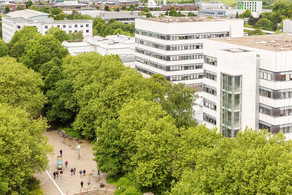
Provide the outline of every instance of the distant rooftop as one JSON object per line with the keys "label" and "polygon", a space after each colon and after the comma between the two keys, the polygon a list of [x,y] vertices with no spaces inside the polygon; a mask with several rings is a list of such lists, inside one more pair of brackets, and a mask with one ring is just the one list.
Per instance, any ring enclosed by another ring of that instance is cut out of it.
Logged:
{"label": "distant rooftop", "polygon": [[6,15],[6,16],[16,18],[16,17],[20,17],[23,18],[28,19],[32,17],[39,16],[49,16],[49,14],[45,13],[32,10],[26,9],[27,10],[23,10],[11,12],[7,14]]}
{"label": "distant rooftop", "polygon": [[169,23],[173,23],[177,22],[175,23],[188,22],[205,22],[220,21],[224,21],[221,19],[215,19],[207,18],[191,17],[158,17],[156,18],[144,18],[145,20],[149,20],[158,22]]}
{"label": "distant rooftop", "polygon": [[278,52],[279,51],[292,51],[292,34],[280,34],[276,35],[272,35],[252,36],[236,38],[231,38],[213,39],[211,40],[222,42],[239,45],[242,46],[259,49]]}

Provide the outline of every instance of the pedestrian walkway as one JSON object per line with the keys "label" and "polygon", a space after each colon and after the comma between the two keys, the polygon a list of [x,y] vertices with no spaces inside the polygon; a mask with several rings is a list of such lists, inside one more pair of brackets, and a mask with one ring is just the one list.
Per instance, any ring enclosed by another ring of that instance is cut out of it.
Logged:
{"label": "pedestrian walkway", "polygon": [[[92,149],[93,145],[89,142],[83,139],[80,144],[76,139],[64,138],[59,135],[57,131],[49,131],[44,134],[49,137],[49,144],[53,144],[55,153],[54,156],[49,156],[49,167],[48,171],[54,179],[53,172],[57,170],[57,156],[60,155],[60,150],[62,150],[63,155],[63,174],[59,174],[59,176],[55,178],[55,181],[60,188],[64,194],[72,195],[73,194],[80,194],[80,188],[83,192],[87,192],[88,184],[87,183],[90,179],[90,187],[91,187],[88,191],[93,193],[96,192],[102,192],[102,194],[113,194],[116,189],[115,185],[106,184],[106,174],[102,174],[100,178],[97,171],[96,162],[92,160],[94,158]],[[56,195],[60,194],[56,188],[53,183],[48,177],[46,173],[36,175],[41,182],[41,187],[43,190],[45,195]],[[86,170],[86,174],[80,178],[79,170]],[[71,168],[76,168],[75,175],[71,176],[70,172]],[[80,145],[80,158],[78,158],[77,145]],[[83,189],[81,189],[80,183],[82,180],[84,184]],[[106,186],[102,188],[99,187],[102,182]],[[68,161],[68,165],[66,169],[65,165],[65,161]]]}

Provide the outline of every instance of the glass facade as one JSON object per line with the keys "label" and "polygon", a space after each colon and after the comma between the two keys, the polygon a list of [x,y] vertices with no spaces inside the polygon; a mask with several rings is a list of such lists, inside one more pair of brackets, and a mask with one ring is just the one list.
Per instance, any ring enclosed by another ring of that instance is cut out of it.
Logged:
{"label": "glass facade", "polygon": [[220,87],[221,93],[220,102],[221,100],[220,116],[221,114],[220,129],[221,131],[225,137],[236,137],[237,134],[241,127],[241,120],[242,90],[242,77],[240,76],[232,76],[224,74],[221,74],[221,82]]}

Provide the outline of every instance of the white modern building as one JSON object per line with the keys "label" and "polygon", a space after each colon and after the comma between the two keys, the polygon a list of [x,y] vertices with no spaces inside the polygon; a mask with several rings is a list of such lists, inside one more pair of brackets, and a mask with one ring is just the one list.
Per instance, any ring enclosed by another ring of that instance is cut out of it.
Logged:
{"label": "white modern building", "polygon": [[52,27],[58,27],[63,30],[67,33],[70,33],[82,31],[84,37],[88,36],[92,36],[92,20],[55,20],[52,18],[48,18],[49,14],[31,10],[27,9],[19,11],[12,12],[7,14],[6,17],[2,18],[2,35],[3,39],[6,43],[10,41],[16,31],[19,30],[25,26],[32,26],[36,27],[41,34],[45,35],[48,29]]}
{"label": "white modern building", "polygon": [[273,133],[282,132],[289,136],[292,132],[292,35],[267,35],[263,36],[259,36],[236,38],[208,39],[205,43],[204,76],[203,81],[204,85],[203,116],[204,121],[209,128],[216,127],[226,136],[236,136],[239,130],[243,130],[247,127],[257,129],[268,129]]}
{"label": "white modern building", "polygon": [[225,37],[243,37],[243,20],[233,19],[235,20],[216,19],[198,18],[186,17],[184,18],[162,18],[140,19],[136,19],[135,28],[136,26],[136,45],[135,54],[136,58],[135,67],[145,76],[149,76],[156,73],[162,74],[170,81],[176,83],[182,82],[190,86],[202,86],[204,72],[203,68],[204,56],[204,43],[208,38]]}
{"label": "white modern building", "polygon": [[200,10],[204,10],[217,9],[222,9],[226,8],[224,4],[220,2],[214,1],[210,1],[212,2],[200,2],[198,3]]}
{"label": "white modern building", "polygon": [[80,54],[80,53],[95,52],[99,53],[102,55],[112,55],[110,54],[118,55],[121,59],[125,66],[129,66],[132,68],[136,67],[135,66],[135,38],[123,35],[110,35],[106,37],[107,38],[97,36],[91,37],[85,37],[83,41],[84,42],[69,42],[65,41],[61,44],[67,48],[68,48],[69,53],[74,56]]}
{"label": "white modern building", "polygon": [[245,10],[249,9],[251,12],[255,12],[260,13],[262,12],[262,1],[238,1],[237,4],[238,9],[241,10]]}
{"label": "white modern building", "polygon": [[[122,22],[126,24],[134,23],[136,18],[142,18],[139,15],[140,12],[138,11],[128,11],[112,12],[108,11],[90,10],[82,10],[77,12],[83,15],[88,15],[92,17],[92,18],[97,17],[99,17],[107,21],[107,22],[111,19]],[[70,14],[73,12],[71,11],[64,11],[65,13]],[[145,17],[146,16],[141,16],[143,17]]]}
{"label": "white modern building", "polygon": [[286,19],[283,21],[283,32],[286,33],[292,33],[292,20]]}

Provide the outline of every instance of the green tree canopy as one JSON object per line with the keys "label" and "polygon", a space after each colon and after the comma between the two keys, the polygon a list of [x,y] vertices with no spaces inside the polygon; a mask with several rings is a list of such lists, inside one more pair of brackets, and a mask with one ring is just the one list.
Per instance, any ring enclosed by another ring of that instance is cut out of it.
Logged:
{"label": "green tree canopy", "polygon": [[273,22],[272,22],[269,20],[265,18],[262,18],[258,20],[255,26],[258,28],[263,28],[261,29],[273,31],[274,30],[274,26]]}
{"label": "green tree canopy", "polygon": [[8,55],[9,49],[8,45],[1,39],[0,40],[0,57],[4,57],[4,56]]}
{"label": "green tree canopy", "polygon": [[248,18],[252,16],[251,11],[249,9],[245,9],[247,10],[241,14],[240,15],[241,18]]}
{"label": "green tree canopy", "polygon": [[47,154],[52,152],[52,146],[47,144],[47,138],[42,135],[46,130],[47,126],[45,118],[40,118],[36,120],[32,119],[28,113],[19,108],[14,108],[6,104],[0,103],[0,175],[1,173],[0,182],[0,190],[1,194],[28,194],[29,179],[37,172],[43,171],[47,168],[48,162]]}
{"label": "green tree canopy", "polygon": [[33,116],[37,116],[41,111],[46,101],[46,97],[44,95],[41,90],[43,83],[40,75],[29,69],[22,64],[21,63],[17,63],[15,59],[8,57],[0,58],[0,84],[1,82],[0,89],[0,102],[8,103],[12,106],[16,107],[20,107],[25,110]]}
{"label": "green tree canopy", "polygon": [[291,186],[292,180],[291,170],[292,164],[292,141],[287,142],[282,133],[272,135],[266,131],[258,131],[246,129],[244,132],[240,131],[235,138],[224,138],[212,148],[205,148],[200,151],[198,156],[195,171],[187,171],[183,173],[181,181],[176,184],[172,190],[172,194],[259,194],[291,194],[292,190]]}
{"label": "green tree canopy", "polygon": [[26,45],[25,50],[20,60],[22,62],[27,66],[37,71],[40,71],[40,67],[45,63],[50,61],[53,57],[61,59],[68,55],[68,50],[62,46],[60,42],[51,35],[44,35],[46,36],[37,37],[32,40]]}
{"label": "green tree canopy", "polygon": [[63,30],[57,27],[52,27],[54,28],[50,28],[47,32],[48,35],[51,35],[62,43],[63,41],[71,39],[70,38],[70,36]]}
{"label": "green tree canopy", "polygon": [[23,54],[25,50],[26,45],[28,44],[30,40],[35,39],[33,38],[42,36],[37,30],[37,28],[30,26],[24,26],[20,31],[16,31],[14,34],[14,35],[8,45],[10,49],[9,54],[12,57],[19,59]]}

